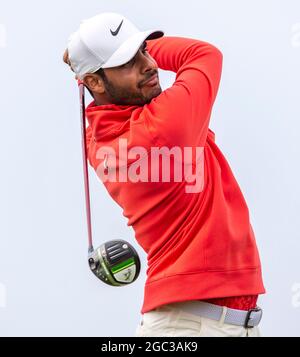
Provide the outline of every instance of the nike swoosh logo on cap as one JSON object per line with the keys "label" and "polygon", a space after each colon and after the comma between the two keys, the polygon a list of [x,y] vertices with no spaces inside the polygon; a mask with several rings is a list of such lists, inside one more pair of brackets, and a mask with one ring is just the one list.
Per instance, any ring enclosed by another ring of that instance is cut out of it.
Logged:
{"label": "nike swoosh logo on cap", "polygon": [[116,30],[114,31],[110,30],[111,34],[114,36],[116,36],[120,30],[121,26],[122,26],[123,20],[122,20],[120,24]]}

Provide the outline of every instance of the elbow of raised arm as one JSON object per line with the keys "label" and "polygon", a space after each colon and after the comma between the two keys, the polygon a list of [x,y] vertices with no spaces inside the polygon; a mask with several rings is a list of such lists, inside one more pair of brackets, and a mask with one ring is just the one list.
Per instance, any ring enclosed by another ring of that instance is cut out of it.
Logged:
{"label": "elbow of raised arm", "polygon": [[[216,46],[210,43],[206,42],[200,42],[199,49],[199,53],[201,58],[204,55],[207,59],[209,61],[215,66],[220,67],[222,67],[223,59],[223,54],[221,50]],[[202,45],[205,44],[205,46]]]}
{"label": "elbow of raised arm", "polygon": [[219,57],[221,64],[223,61],[223,54],[220,49],[217,49],[217,53],[216,51],[218,57]]}
{"label": "elbow of raised arm", "polygon": [[216,48],[218,47],[213,46],[212,49],[212,55],[214,66],[215,68],[221,72],[222,71],[223,61],[223,54],[220,49]]}
{"label": "elbow of raised arm", "polygon": [[211,45],[211,48],[214,55],[217,59],[222,62],[223,60],[223,54],[220,49],[215,46]]}

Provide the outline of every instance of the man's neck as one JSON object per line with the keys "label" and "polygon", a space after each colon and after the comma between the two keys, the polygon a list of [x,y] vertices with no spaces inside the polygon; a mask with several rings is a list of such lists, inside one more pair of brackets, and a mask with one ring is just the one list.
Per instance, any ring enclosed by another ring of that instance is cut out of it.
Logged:
{"label": "man's neck", "polygon": [[110,98],[109,99],[107,95],[99,95],[98,93],[94,93],[94,97],[95,105],[97,106],[109,104],[113,104]]}

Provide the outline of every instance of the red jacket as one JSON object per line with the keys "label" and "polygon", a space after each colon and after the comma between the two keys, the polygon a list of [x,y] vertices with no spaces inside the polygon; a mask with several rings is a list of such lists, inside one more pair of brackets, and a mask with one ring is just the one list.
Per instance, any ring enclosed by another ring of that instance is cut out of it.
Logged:
{"label": "red jacket", "polygon": [[[242,193],[226,160],[215,142],[215,135],[209,128],[210,115],[218,90],[222,68],[222,53],[213,45],[199,40],[177,37],[163,37],[147,42],[148,51],[156,61],[159,68],[176,72],[176,79],[173,85],[144,106],[121,106],[112,104],[97,106],[92,102],[86,110],[89,126],[87,130],[87,145],[89,161],[98,174],[98,168],[105,164],[103,157],[97,157],[97,150],[103,146],[114,147],[118,160],[113,160],[109,154],[106,159],[107,166],[119,172],[121,166],[124,170],[124,153],[119,153],[119,138],[127,139],[128,150],[136,146],[142,146],[146,153],[142,159],[150,161],[150,148],[155,147],[204,147],[204,184],[202,192],[186,193],[186,181],[176,182],[115,182],[105,181],[104,185],[111,196],[123,210],[123,214],[128,220],[128,225],[133,227],[136,239],[148,255],[148,264],[142,313],[149,311],[163,304],[188,300],[196,300],[232,296],[255,295],[264,293],[260,261],[250,220],[248,208]],[[125,165],[129,170],[139,157],[129,159]],[[193,158],[193,168],[196,163]]]}

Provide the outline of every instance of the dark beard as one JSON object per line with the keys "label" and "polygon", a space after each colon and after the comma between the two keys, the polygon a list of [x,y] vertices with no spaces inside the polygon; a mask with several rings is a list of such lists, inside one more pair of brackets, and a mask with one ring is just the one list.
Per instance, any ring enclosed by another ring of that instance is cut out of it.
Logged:
{"label": "dark beard", "polygon": [[[151,101],[156,95],[149,98],[142,95],[142,93],[134,93],[122,88],[116,88],[107,78],[105,74],[104,73],[103,79],[102,77],[105,86],[106,92],[112,104],[121,105],[135,105],[142,106],[151,102]],[[156,94],[159,95],[161,91]]]}

